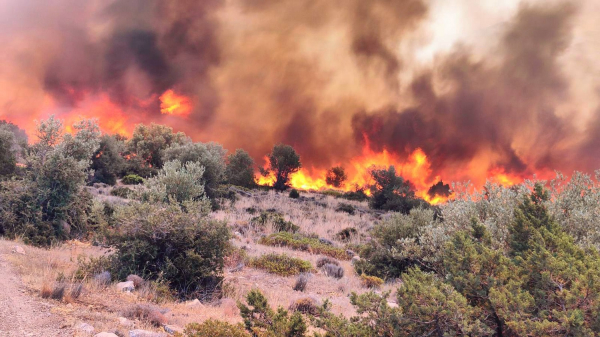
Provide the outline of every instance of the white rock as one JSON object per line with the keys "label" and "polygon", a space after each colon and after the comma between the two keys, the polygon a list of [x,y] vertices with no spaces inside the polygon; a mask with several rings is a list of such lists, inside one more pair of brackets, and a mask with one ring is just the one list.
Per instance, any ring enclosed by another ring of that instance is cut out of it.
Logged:
{"label": "white rock", "polygon": [[26,254],[23,248],[19,246],[14,246],[12,250],[12,253],[20,254],[22,255],[26,255]]}
{"label": "white rock", "polygon": [[119,337],[119,336],[113,333],[105,332],[101,332],[93,336],[96,337]]}
{"label": "white rock", "polygon": [[121,326],[128,327],[133,327],[134,323],[134,322],[124,317],[118,317],[119,323]]}
{"label": "white rock", "polygon": [[133,281],[128,281],[124,282],[121,282],[116,285],[117,289],[121,291],[125,291],[130,292],[135,290],[135,287]]}
{"label": "white rock", "polygon": [[149,331],[137,329],[129,331],[129,337],[168,337],[168,335],[164,333],[160,333]]}
{"label": "white rock", "polygon": [[197,299],[195,299],[188,302],[186,302],[186,306],[191,307],[204,307],[204,305]]}
{"label": "white rock", "polygon": [[94,327],[89,324],[85,323],[80,323],[76,328],[76,329],[81,331],[84,332],[91,334],[95,331]]}

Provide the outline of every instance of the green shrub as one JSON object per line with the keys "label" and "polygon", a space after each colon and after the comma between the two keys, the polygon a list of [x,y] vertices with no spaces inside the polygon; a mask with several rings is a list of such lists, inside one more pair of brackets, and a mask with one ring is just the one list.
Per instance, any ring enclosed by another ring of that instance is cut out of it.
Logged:
{"label": "green shrub", "polygon": [[258,289],[252,289],[246,297],[247,305],[238,301],[238,306],[246,328],[253,336],[270,337],[303,337],[308,329],[300,313],[296,312],[290,316],[287,311],[280,307],[275,312],[269,305],[267,300]]}
{"label": "green shrub", "polygon": [[129,194],[133,191],[132,190],[126,187],[120,186],[121,187],[116,187],[111,190],[110,193],[113,196],[115,196],[123,198],[128,198]]}
{"label": "green shrub", "polygon": [[122,183],[126,185],[136,185],[144,183],[144,179],[141,177],[135,174],[129,174],[122,178]]}
{"label": "green shrub", "polygon": [[237,149],[234,153],[229,155],[227,159],[227,164],[225,174],[228,183],[234,185],[248,188],[252,188],[256,186],[254,174],[255,168],[254,160],[252,158],[247,152],[242,149]]}
{"label": "green shrub", "polygon": [[270,223],[275,231],[280,232],[282,231],[287,232],[297,232],[300,228],[296,225],[289,221],[285,220],[282,214],[274,211],[266,210],[268,211],[262,211],[260,215],[251,219],[250,222],[256,226],[258,226],[263,229]]}
{"label": "green shrub", "polygon": [[337,212],[344,212],[354,216],[355,213],[355,207],[349,204],[344,203],[340,203],[336,209]]}
{"label": "green shrub", "polygon": [[320,194],[330,196],[337,198],[343,197],[344,193],[337,190],[325,190],[318,193],[322,193]]}
{"label": "green shrub", "polygon": [[279,233],[275,233],[260,239],[258,243],[271,246],[284,246],[289,247],[295,250],[307,251],[316,254],[321,254],[340,259],[350,259],[344,249],[339,248],[323,243],[316,237],[310,237],[298,233],[280,232]]}
{"label": "green shrub", "polygon": [[364,201],[369,200],[369,196],[366,193],[364,188],[358,188],[354,191],[349,191],[344,193],[341,197],[344,199],[352,201],[357,201],[361,202]]}
{"label": "green shrub", "polygon": [[362,286],[368,288],[379,288],[384,282],[382,279],[375,276],[370,276],[363,274],[360,276],[361,284]]}
{"label": "green shrub", "polygon": [[328,170],[326,174],[326,183],[329,185],[339,188],[347,178],[344,168],[340,166],[336,166]]}
{"label": "green shrub", "polygon": [[208,337],[206,336],[215,337],[251,337],[252,335],[247,332],[242,324],[238,324],[234,325],[227,322],[209,319],[201,323],[193,323],[186,326],[183,336],[186,337]]}
{"label": "green shrub", "polygon": [[288,255],[282,254],[270,253],[250,260],[249,266],[256,268],[263,269],[270,273],[285,276],[296,275],[303,272],[307,272],[312,270],[312,266],[310,262],[301,259],[289,257]]}
{"label": "green shrub", "polygon": [[344,229],[343,229],[335,235],[336,238],[341,241],[346,242],[350,240],[350,239],[358,234],[358,231],[353,227],[349,227]]}
{"label": "green shrub", "polygon": [[117,210],[115,217],[119,226],[109,237],[109,242],[116,250],[111,270],[122,280],[130,274],[135,274],[149,280],[163,280],[182,297],[198,297],[208,300],[218,288],[222,275],[225,255],[228,249],[230,234],[225,223],[212,220],[207,216],[207,203],[187,202],[182,205],[174,202],[170,204],[152,203],[133,203]]}
{"label": "green shrub", "polygon": [[371,196],[369,203],[371,208],[376,209],[399,212],[407,214],[415,207],[426,207],[430,205],[427,202],[415,196],[415,192],[412,188],[410,182],[405,180],[402,176],[397,176],[394,166],[390,166],[387,170],[374,168],[369,171],[374,182],[370,188]]}
{"label": "green shrub", "polygon": [[300,196],[299,192],[297,191],[299,190],[293,189],[292,189],[289,194],[289,197],[293,199],[298,199]]}

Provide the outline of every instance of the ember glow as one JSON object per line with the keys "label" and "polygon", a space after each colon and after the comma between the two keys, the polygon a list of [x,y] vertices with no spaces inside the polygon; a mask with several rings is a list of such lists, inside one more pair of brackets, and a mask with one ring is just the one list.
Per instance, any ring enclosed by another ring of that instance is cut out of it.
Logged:
{"label": "ember glow", "polygon": [[[384,0],[312,1],[310,6],[294,0],[169,1],[165,0],[41,1],[4,0],[0,2],[0,55],[0,118],[15,123],[32,135],[36,121],[54,114],[68,125],[80,118],[97,118],[104,132],[130,135],[136,123],[163,123],[189,135],[196,141],[217,141],[230,151],[243,147],[258,162],[277,143],[289,144],[299,152],[304,168],[291,177],[292,186],[302,189],[325,189],[325,171],[334,166],[343,166],[349,176],[343,191],[369,184],[368,168],[395,166],[398,173],[415,185],[418,195],[435,203],[445,199],[427,194],[430,187],[438,182],[469,181],[481,187],[488,179],[508,186],[534,176],[545,180],[557,170],[567,174],[575,170],[591,173],[600,167],[600,51],[598,23],[600,1],[494,0]],[[259,183],[268,184],[272,178],[259,177]]]}

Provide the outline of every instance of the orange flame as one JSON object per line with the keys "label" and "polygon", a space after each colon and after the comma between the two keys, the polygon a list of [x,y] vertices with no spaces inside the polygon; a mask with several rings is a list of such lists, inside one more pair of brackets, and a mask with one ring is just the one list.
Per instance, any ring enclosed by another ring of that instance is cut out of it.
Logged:
{"label": "orange flame", "polygon": [[166,114],[179,116],[186,117],[191,113],[192,109],[192,105],[190,101],[186,96],[178,95],[171,89],[164,92],[160,97],[161,104],[160,105],[162,114]]}

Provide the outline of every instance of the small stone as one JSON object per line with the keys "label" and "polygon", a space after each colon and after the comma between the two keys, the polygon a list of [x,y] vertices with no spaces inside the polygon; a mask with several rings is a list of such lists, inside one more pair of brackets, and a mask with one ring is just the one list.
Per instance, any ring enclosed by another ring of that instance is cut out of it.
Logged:
{"label": "small stone", "polygon": [[346,253],[349,257],[353,257],[357,254],[353,251],[348,249],[347,251],[346,249]]}
{"label": "small stone", "polygon": [[145,330],[135,329],[137,330],[133,330],[129,331],[129,337],[168,337],[168,335],[164,333],[159,333]]}
{"label": "small stone", "polygon": [[20,254],[22,255],[26,255],[26,254],[23,248],[19,246],[14,246],[12,250],[12,253]]}
{"label": "small stone", "polygon": [[93,336],[96,337],[119,337],[119,336],[113,333],[105,332],[101,332]]}
{"label": "small stone", "polygon": [[188,302],[186,302],[186,306],[191,307],[204,307],[204,305],[197,299],[195,299]]}
{"label": "small stone", "polygon": [[358,256],[354,256],[353,258],[352,256],[351,263],[352,265],[353,263],[353,265],[360,260],[360,257]]}
{"label": "small stone", "polygon": [[76,329],[89,334],[92,334],[94,331],[95,330],[94,327],[89,324],[85,323],[80,323],[76,328]]}
{"label": "small stone", "polygon": [[164,328],[165,331],[170,334],[181,333],[185,332],[184,331],[184,329],[178,326],[174,325],[165,325]]}
{"label": "small stone", "polygon": [[135,290],[135,286],[133,281],[124,281],[126,282],[121,282],[116,285],[117,289],[121,291],[130,292]]}

